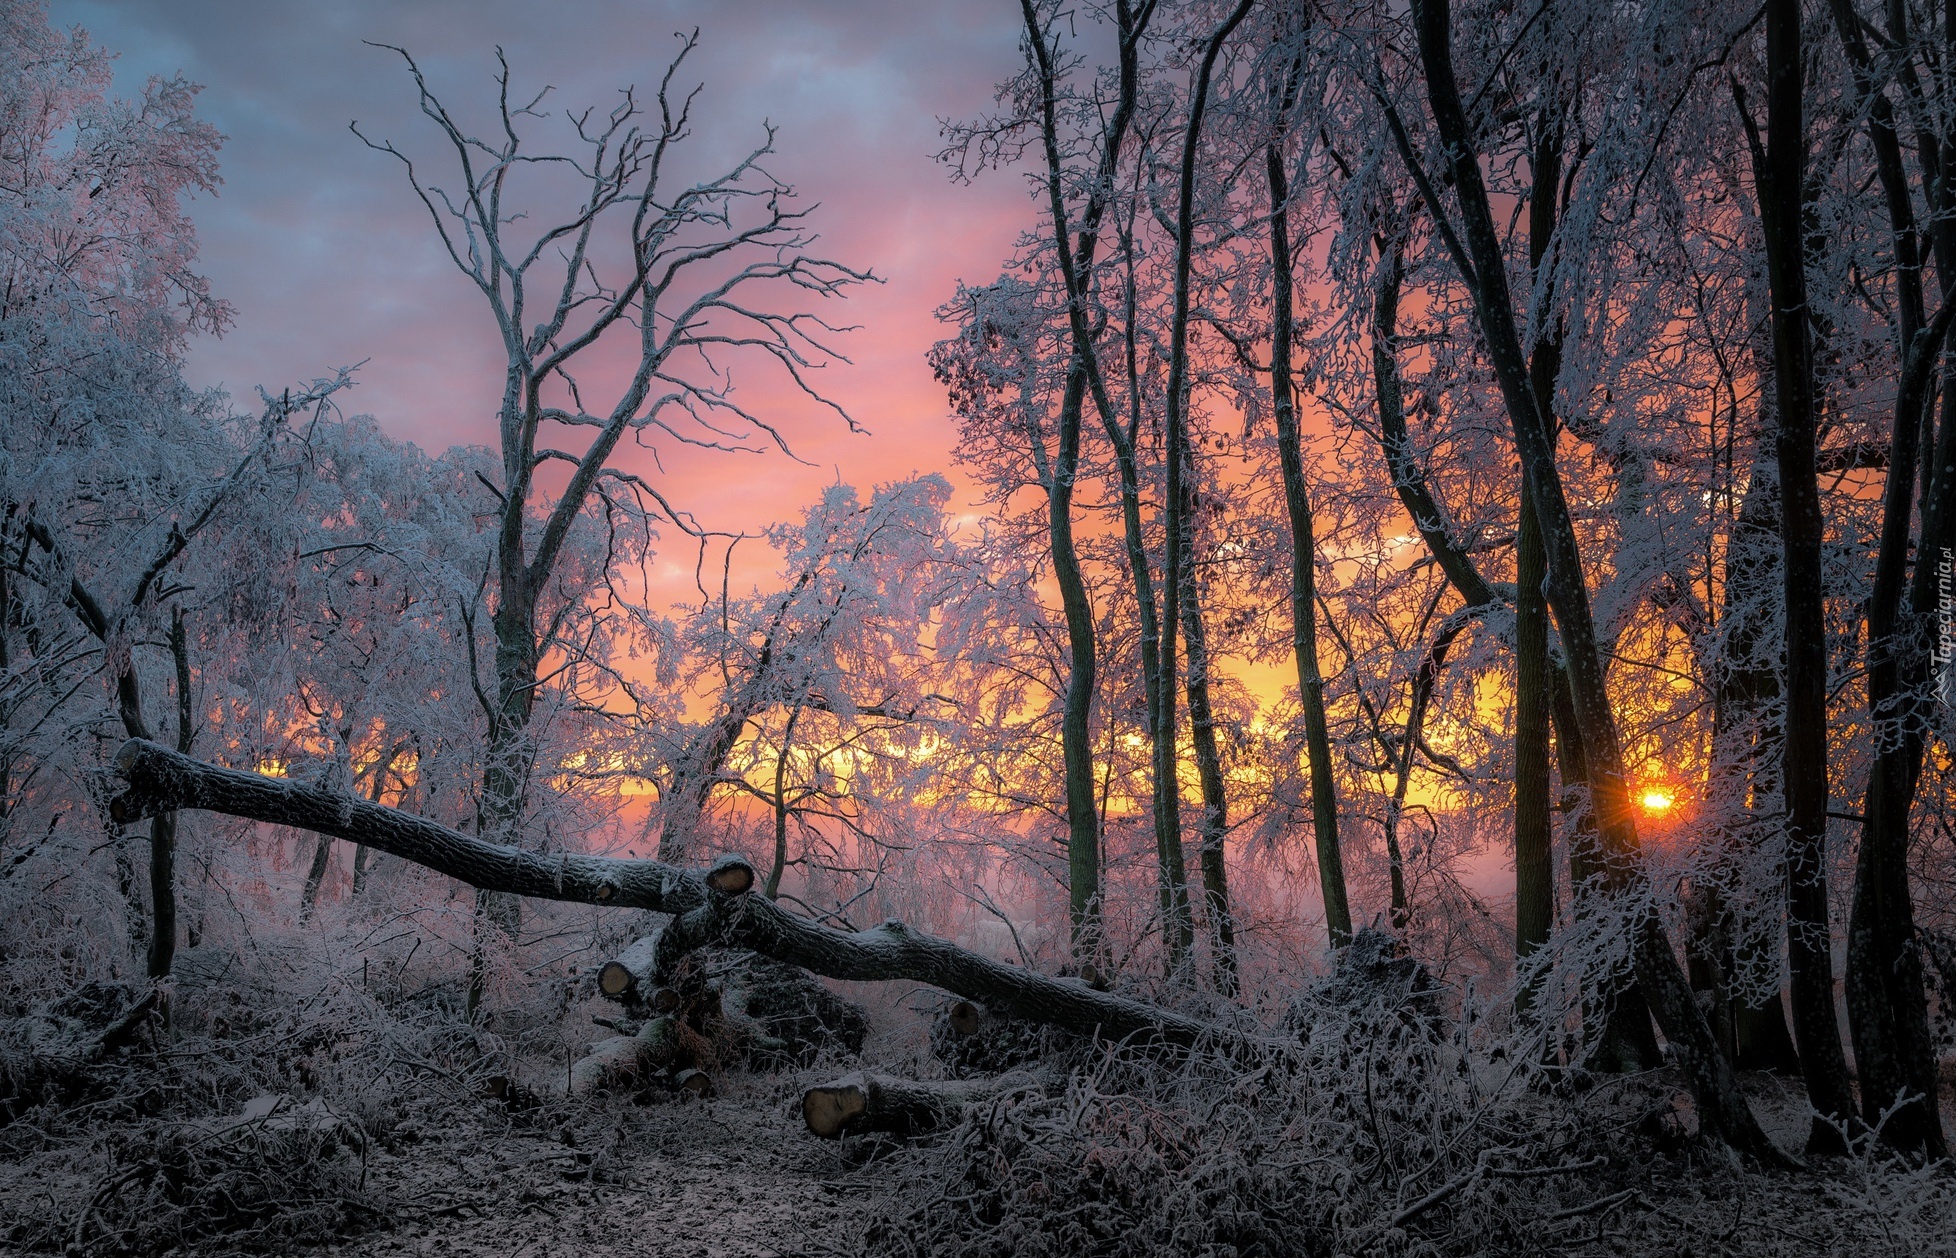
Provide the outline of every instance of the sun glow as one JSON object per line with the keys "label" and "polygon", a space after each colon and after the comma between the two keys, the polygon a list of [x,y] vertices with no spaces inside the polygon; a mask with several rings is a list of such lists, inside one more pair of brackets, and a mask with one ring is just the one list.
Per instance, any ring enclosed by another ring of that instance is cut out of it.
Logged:
{"label": "sun glow", "polygon": [[1673,795],[1661,789],[1648,789],[1641,794],[1640,801],[1642,808],[1647,812],[1661,814],[1671,809],[1675,802]]}

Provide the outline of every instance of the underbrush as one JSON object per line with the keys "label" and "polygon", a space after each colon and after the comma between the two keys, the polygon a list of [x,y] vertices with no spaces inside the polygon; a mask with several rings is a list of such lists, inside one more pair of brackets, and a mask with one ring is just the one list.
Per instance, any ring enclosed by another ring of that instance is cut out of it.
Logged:
{"label": "underbrush", "polygon": [[[864,1228],[863,1251],[879,1258],[1049,1258],[1238,1255],[1243,1258],[1556,1254],[1722,1255],[1853,1254],[1863,1258],[1950,1253],[1956,1226],[1956,1178],[1947,1167],[1913,1168],[1860,1144],[1852,1157],[1824,1161],[1805,1174],[1758,1171],[1700,1143],[1680,1082],[1670,1070],[1598,1083],[1520,1064],[1515,1054],[1466,1047],[1417,1012],[1378,1005],[1355,1010],[1315,1009],[1303,1057],[1260,1061],[1203,1053],[1174,1064],[1112,1048],[1050,1088],[1027,1087],[993,1096],[935,1143],[902,1156],[896,1189]],[[1797,1097],[1767,1082],[1758,1102],[1806,1113]]]}
{"label": "underbrush", "polygon": [[[438,1002],[388,1003],[339,982],[304,998],[282,999],[262,986],[233,982],[177,992],[144,1030],[129,1048],[91,1061],[43,1064],[31,1080],[37,1091],[11,1097],[12,1121],[0,1127],[0,1247],[19,1251],[114,1255],[158,1254],[221,1239],[228,1248],[273,1252],[345,1234],[385,1218],[388,1204],[367,1186],[369,1149],[412,1137],[417,1124],[480,1096],[502,1059],[501,1046]],[[30,1044],[15,1043],[9,1061],[28,1060]]]}
{"label": "underbrush", "polygon": [[[838,1225],[874,1258],[1129,1258],[1673,1254],[1910,1256],[1949,1252],[1956,1229],[1956,1174],[1894,1162],[1868,1142],[1801,1175],[1748,1168],[1697,1140],[1691,1106],[1674,1071],[1607,1078],[1548,1068],[1508,1030],[1446,1020],[1426,987],[1324,987],[1299,998],[1283,1024],[1302,1051],[1156,1053],[1005,1027],[1016,1085],[973,1106],[949,1129],[914,1143],[852,1139],[840,1162],[869,1170],[875,1201]],[[783,1118],[821,1068],[738,1087],[728,1109],[639,1109],[627,1093],[568,1100],[537,1075],[590,1035],[587,1011],[548,983],[503,1006],[487,1031],[469,1022],[453,983],[366,983],[368,969],[271,954],[180,984],[133,1041],[93,1060],[49,1067],[47,1017],[0,1021],[0,1253],[106,1255],[284,1253],[475,1210],[558,1209],[576,1192],[627,1191],[649,1174],[671,1193],[673,1168],[709,1127],[736,1148],[763,1123],[800,1151]],[[45,1006],[83,1026],[114,1022],[139,986],[91,985]],[[1804,1133],[1808,1114],[1796,1084],[1758,1079],[1753,1101],[1780,1133]],[[750,1169],[706,1159],[686,1179],[707,1198]],[[985,1073],[942,1059],[910,1064],[953,1074]],[[808,1161],[832,1167],[824,1142],[807,1141]]]}

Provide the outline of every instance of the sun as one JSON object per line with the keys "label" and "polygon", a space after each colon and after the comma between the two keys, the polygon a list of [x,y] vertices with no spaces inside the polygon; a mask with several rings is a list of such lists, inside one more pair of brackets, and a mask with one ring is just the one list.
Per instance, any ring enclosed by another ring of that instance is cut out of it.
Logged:
{"label": "sun", "polygon": [[1640,800],[1641,806],[1645,811],[1653,813],[1663,813],[1672,808],[1675,801],[1673,796],[1668,791],[1652,788],[1642,793]]}

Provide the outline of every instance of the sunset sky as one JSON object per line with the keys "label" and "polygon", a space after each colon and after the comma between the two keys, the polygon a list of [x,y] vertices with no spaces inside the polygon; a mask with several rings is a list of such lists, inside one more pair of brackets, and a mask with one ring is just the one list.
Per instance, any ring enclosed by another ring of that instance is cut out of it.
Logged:
{"label": "sunset sky", "polygon": [[[355,119],[371,137],[422,146],[431,136],[400,58],[361,41],[401,44],[417,56],[438,92],[464,114],[492,106],[495,46],[506,48],[518,86],[554,85],[557,106],[610,105],[622,85],[654,86],[678,43],[673,32],[700,27],[702,44],[687,68],[704,85],[695,152],[721,166],[752,148],[765,118],[780,127],[771,169],[817,203],[822,252],[886,278],[828,317],[862,326],[842,342],[855,365],[833,367],[821,383],[872,435],[789,404],[750,371],[745,402],[782,421],[806,467],[781,457],[661,452],[674,499],[714,528],[751,528],[790,516],[837,478],[859,486],[947,466],[953,430],[923,354],[944,332],[931,315],[961,280],[990,281],[1034,211],[1022,174],[1007,171],[960,187],[936,161],[940,117],[970,118],[990,104],[993,85],[1016,64],[1017,12],[1008,4],[601,0],[546,5],[505,0],[357,0],[323,5],[217,0],[191,5],[128,0],[52,0],[52,21],[81,27],[117,54],[117,93],[134,94],[145,75],[181,73],[205,86],[198,112],[225,133],[221,195],[195,202],[204,270],[238,315],[233,331],[196,347],[189,368],[194,383],[225,385],[247,407],[258,384],[273,388],[366,360],[347,409],[374,414],[386,430],[435,452],[457,443],[490,443],[503,368],[492,322],[469,283],[451,266],[394,161],[365,148],[347,127]],[[685,539],[669,536],[664,577],[692,576]]]}

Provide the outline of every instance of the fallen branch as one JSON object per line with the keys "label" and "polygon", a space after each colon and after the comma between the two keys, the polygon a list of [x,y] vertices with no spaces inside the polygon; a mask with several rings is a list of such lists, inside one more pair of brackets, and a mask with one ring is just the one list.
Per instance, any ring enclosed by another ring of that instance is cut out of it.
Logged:
{"label": "fallen branch", "polygon": [[195,809],[318,832],[376,848],[483,889],[559,901],[649,910],[676,915],[654,951],[683,942],[688,949],[709,944],[742,948],[836,979],[866,981],[906,980],[935,986],[1010,1016],[1119,1039],[1249,1049],[1280,1047],[1072,979],[1053,978],[986,958],[893,920],[861,932],[845,932],[791,913],[752,891],[753,869],[739,857],[723,857],[704,874],[660,862],[562,853],[540,854],[482,841],[418,816],[307,784],[209,765],[143,739],[130,739],[116,756],[115,771],[129,787],[111,801],[111,817],[123,825],[167,811]]}

